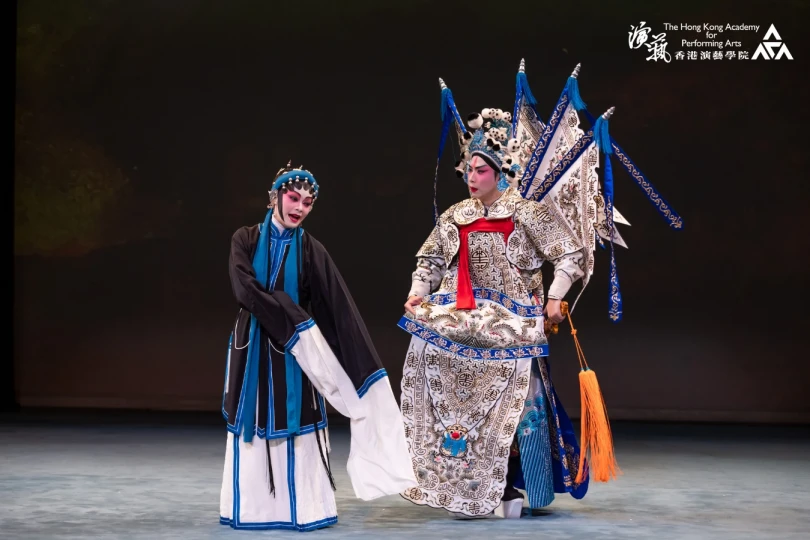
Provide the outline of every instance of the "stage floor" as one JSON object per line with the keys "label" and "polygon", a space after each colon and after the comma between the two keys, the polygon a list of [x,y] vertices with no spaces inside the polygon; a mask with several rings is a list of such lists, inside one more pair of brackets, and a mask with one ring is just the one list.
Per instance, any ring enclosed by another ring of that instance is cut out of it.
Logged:
{"label": "stage floor", "polygon": [[581,502],[563,494],[541,514],[516,520],[491,519],[459,521],[438,510],[416,506],[394,495],[368,503],[355,499],[345,469],[349,440],[347,426],[332,426],[332,464],[336,476],[339,523],[331,528],[307,533],[276,531],[237,531],[219,524],[218,503],[225,447],[225,429],[209,415],[141,415],[101,412],[77,414],[20,414],[0,416],[0,538],[29,539],[106,539],[301,538],[300,534],[333,538],[472,538],[636,539],[804,539],[810,536],[810,428],[615,423],[617,457],[624,473],[615,483],[594,484]]}

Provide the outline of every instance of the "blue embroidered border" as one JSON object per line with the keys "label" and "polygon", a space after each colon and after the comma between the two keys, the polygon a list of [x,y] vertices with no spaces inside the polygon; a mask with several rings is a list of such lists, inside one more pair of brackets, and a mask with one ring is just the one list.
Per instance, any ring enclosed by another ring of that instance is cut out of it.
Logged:
{"label": "blue embroidered border", "polygon": [[500,349],[487,349],[470,347],[456,343],[420,325],[407,317],[403,316],[398,323],[398,326],[407,332],[437,347],[462,357],[474,360],[491,360],[495,361],[527,359],[548,356],[548,344],[526,347],[516,347]]}
{"label": "blue embroidered border", "polygon": [[285,351],[292,349],[296,345],[300,338],[300,333],[301,333],[315,326],[314,320],[310,318],[308,320],[298,324],[295,328],[295,332],[284,346]]}
{"label": "blue embroidered border", "polygon": [[531,200],[538,201],[544,197],[558,181],[579,158],[593,141],[594,136],[592,129],[577,140],[556,166],[547,174],[529,198]]}
{"label": "blue embroidered border", "polygon": [[387,377],[387,373],[385,369],[381,368],[373,373],[367,378],[363,384],[357,391],[358,397],[363,398],[373,384],[382,378]]}
{"label": "blue embroidered border", "polygon": [[335,516],[310,523],[299,525],[294,525],[289,522],[272,522],[246,523],[241,523],[237,525],[231,520],[220,516],[220,524],[230,526],[235,529],[242,530],[296,530],[302,532],[310,531],[331,526],[338,522],[338,517]]}
{"label": "blue embroidered border", "polygon": [[[646,177],[618,144],[612,136],[610,140],[615,155],[626,170],[637,184],[645,193],[650,201],[656,208],[665,220],[669,222],[669,226],[675,229],[679,230],[683,228],[683,219],[677,214],[652,185]],[[593,127],[596,120],[585,108],[583,111]]]}
{"label": "blue embroidered border", "polygon": [[629,157],[618,145],[611,137],[612,147],[616,156],[620,162],[640,188],[644,191],[650,201],[673,229],[683,229],[683,223],[682,218],[677,214],[652,185]]}
{"label": "blue embroidered border", "polygon": [[[476,299],[493,301],[513,313],[522,317],[539,317],[543,315],[543,307],[539,306],[522,304],[515,301],[505,294],[501,292],[485,288],[475,288],[472,293]],[[446,305],[457,301],[457,293],[447,293],[445,294],[435,294],[424,297],[424,301],[440,305]]]}
{"label": "blue embroidered border", "polygon": [[564,112],[569,103],[567,92],[564,91],[561,95],[549,121],[539,139],[526,168],[520,182],[521,187],[521,195],[525,198],[531,187],[534,183],[538,169],[549,147],[549,143],[561,120]]}
{"label": "blue embroidered border", "polygon": [[251,529],[255,530],[270,529],[280,529],[304,531],[308,531],[326,527],[335,524],[338,520],[337,516],[330,517],[304,524],[296,524],[297,500],[295,485],[295,461],[294,440],[291,436],[287,442],[287,470],[287,480],[290,499],[291,522],[282,521],[270,522],[254,522],[244,523],[239,520],[241,496],[239,485],[239,441],[237,436],[233,438],[234,444],[233,497],[232,519],[228,519],[220,516],[220,524],[228,525],[235,529]]}

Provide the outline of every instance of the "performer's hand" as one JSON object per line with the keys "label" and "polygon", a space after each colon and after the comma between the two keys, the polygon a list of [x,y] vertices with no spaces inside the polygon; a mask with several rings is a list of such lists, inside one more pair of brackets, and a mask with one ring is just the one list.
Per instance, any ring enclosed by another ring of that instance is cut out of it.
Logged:
{"label": "performer's hand", "polygon": [[549,320],[554,323],[558,324],[564,321],[565,318],[561,310],[561,301],[557,299],[549,299],[546,305],[544,312]]}
{"label": "performer's hand", "polygon": [[407,301],[404,306],[406,310],[412,314],[416,314],[415,313],[414,307],[420,304],[424,299],[420,296],[411,296]]}

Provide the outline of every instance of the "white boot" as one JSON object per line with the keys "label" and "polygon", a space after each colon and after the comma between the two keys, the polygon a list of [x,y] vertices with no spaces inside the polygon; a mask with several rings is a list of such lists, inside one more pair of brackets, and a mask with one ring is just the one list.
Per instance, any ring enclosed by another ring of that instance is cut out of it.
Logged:
{"label": "white boot", "polygon": [[494,512],[495,516],[507,519],[516,519],[521,517],[524,498],[517,498],[507,501],[501,501],[501,502]]}

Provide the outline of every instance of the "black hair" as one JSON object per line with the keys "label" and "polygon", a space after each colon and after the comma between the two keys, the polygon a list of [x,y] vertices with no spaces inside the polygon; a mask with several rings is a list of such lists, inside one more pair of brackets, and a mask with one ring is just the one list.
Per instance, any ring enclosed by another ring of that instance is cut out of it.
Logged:
{"label": "black hair", "polygon": [[483,161],[493,169],[496,173],[496,179],[501,169],[495,162],[493,158],[482,152],[474,152],[470,157],[470,159],[475,156],[481,157]]}
{"label": "black hair", "polygon": [[292,183],[291,187],[285,183],[279,189],[279,194],[282,195],[287,192],[290,191],[301,189],[309,192],[311,196],[315,197],[315,187],[310,183],[306,181],[297,180]]}

